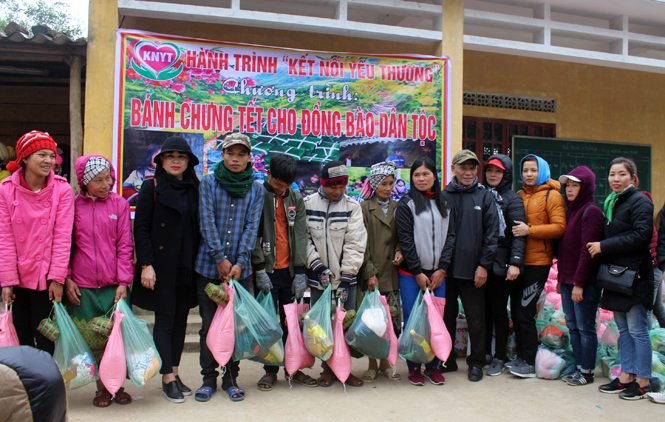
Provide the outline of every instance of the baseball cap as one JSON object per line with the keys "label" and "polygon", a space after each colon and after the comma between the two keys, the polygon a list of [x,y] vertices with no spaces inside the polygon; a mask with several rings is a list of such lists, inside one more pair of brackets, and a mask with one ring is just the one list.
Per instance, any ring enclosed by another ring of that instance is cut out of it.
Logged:
{"label": "baseball cap", "polygon": [[562,185],[563,185],[567,184],[568,180],[575,181],[573,182],[581,183],[581,180],[577,177],[570,175],[563,175],[559,177],[559,180]]}
{"label": "baseball cap", "polygon": [[456,154],[455,155],[452,160],[453,165],[462,163],[466,161],[472,160],[475,161],[479,166],[480,162],[475,153],[470,150],[462,150]]}
{"label": "baseball cap", "polygon": [[487,162],[483,165],[483,168],[487,168],[490,165],[494,165],[498,167],[503,170],[506,170],[504,165],[499,159],[495,158]]}
{"label": "baseball cap", "polygon": [[222,150],[225,150],[231,146],[236,145],[241,145],[247,148],[251,153],[251,144],[250,140],[248,136],[241,133],[233,133],[226,136],[222,144]]}

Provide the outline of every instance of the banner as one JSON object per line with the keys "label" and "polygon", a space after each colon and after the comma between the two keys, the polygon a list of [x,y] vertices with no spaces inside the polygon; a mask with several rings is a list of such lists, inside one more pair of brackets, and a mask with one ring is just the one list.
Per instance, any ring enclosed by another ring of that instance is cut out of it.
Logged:
{"label": "banner", "polygon": [[298,175],[292,187],[305,196],[317,191],[321,167],[330,160],[339,160],[349,166],[350,176],[348,194],[360,200],[367,196],[367,186],[363,189],[371,165],[386,160],[395,162],[399,169],[393,196],[396,200],[408,191],[410,166],[418,158],[429,157],[436,161],[444,185],[447,180],[450,162],[450,58],[413,55],[364,55],[295,50],[194,39],[130,30],[117,30],[114,135],[114,161],[118,174],[118,192],[134,205],[143,181],[153,177],[155,170],[154,159],[166,137],[177,134],[186,138],[200,162],[196,169],[199,178],[214,171],[214,166],[221,161],[221,143],[228,133],[239,132],[250,136],[255,179],[263,180],[272,155],[287,154],[298,160]]}

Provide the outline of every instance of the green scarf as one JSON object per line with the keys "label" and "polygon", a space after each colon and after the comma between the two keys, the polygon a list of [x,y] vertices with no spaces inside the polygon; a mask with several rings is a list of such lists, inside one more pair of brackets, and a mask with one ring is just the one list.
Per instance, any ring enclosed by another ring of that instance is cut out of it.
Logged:
{"label": "green scarf", "polygon": [[249,190],[251,189],[254,179],[251,163],[247,165],[246,169],[239,173],[233,173],[224,166],[223,161],[221,161],[215,166],[214,176],[217,181],[228,193],[232,197],[236,197],[240,198],[245,197]]}
{"label": "green scarf", "polygon": [[621,195],[629,188],[633,186],[632,184],[625,189],[621,193],[616,193],[613,191],[609,194],[604,203],[604,212],[608,221],[612,222],[613,215],[613,211],[615,207],[617,199]]}

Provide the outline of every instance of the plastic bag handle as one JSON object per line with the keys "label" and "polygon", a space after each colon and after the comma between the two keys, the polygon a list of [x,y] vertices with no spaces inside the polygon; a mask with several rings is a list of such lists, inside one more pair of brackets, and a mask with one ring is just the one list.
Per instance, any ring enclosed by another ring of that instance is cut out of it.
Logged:
{"label": "plastic bag handle", "polygon": [[9,305],[9,308],[6,303],[4,304],[5,312],[11,312],[12,308],[13,305]]}

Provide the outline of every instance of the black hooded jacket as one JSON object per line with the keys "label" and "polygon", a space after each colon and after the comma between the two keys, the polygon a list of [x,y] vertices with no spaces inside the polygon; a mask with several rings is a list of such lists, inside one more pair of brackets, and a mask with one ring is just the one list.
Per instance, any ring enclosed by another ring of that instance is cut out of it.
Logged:
{"label": "black hooded jacket", "polygon": [[[527,237],[513,237],[512,228],[516,225],[515,221],[519,221],[526,222],[526,218],[524,204],[522,198],[512,190],[513,174],[513,164],[509,157],[501,154],[497,154],[487,158],[486,163],[497,158],[505,167],[504,175],[496,190],[502,198],[500,205],[506,222],[505,236],[499,239],[499,249],[511,249],[507,263],[499,263],[519,267],[522,271]],[[483,184],[488,187],[487,179],[483,170]]]}
{"label": "black hooded jacket", "polygon": [[497,254],[499,229],[499,220],[494,198],[492,194],[480,184],[474,186],[463,192],[457,191],[450,182],[444,190],[444,194],[451,207],[457,234],[453,257],[449,273],[452,278],[474,281],[476,268],[480,266],[489,271]]}

